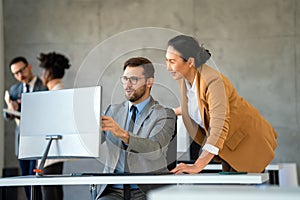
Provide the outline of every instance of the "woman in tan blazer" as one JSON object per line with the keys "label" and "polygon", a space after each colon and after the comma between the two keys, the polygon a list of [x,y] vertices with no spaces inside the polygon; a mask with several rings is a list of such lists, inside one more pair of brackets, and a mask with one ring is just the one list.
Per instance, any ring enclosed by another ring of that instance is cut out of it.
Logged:
{"label": "woman in tan blazer", "polygon": [[271,162],[274,157],[274,151],[277,145],[276,140],[277,134],[272,127],[255,108],[239,95],[228,79],[222,74],[205,63],[210,57],[209,51],[204,48],[192,37],[183,35],[179,35],[169,40],[166,55],[167,69],[175,80],[178,80],[181,94],[181,106],[175,109],[175,113],[182,116],[183,120],[188,132],[195,142],[202,146],[202,152],[198,158],[192,166],[181,163],[171,171],[175,173],[198,173],[213,159],[222,163],[222,171],[228,171],[251,172],[263,172],[266,166]]}

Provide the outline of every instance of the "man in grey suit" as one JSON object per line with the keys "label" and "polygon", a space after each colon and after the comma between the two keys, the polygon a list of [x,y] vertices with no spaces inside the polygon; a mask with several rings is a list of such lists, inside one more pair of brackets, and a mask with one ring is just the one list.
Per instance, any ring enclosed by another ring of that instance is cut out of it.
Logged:
{"label": "man in grey suit", "polygon": [[[43,91],[47,90],[47,89],[39,78],[33,74],[32,69],[32,65],[28,63],[27,58],[21,57],[16,57],[12,59],[9,65],[12,74],[18,82],[10,87],[8,91],[5,92],[5,101],[7,105],[8,110],[21,111],[21,97],[22,93],[27,92],[32,92]],[[33,169],[35,168],[36,160],[19,160],[19,164],[22,176],[29,175],[34,175]],[[19,143],[19,132],[20,134],[19,126],[19,117],[8,113],[4,113],[4,117],[7,119],[15,119],[16,124],[15,133],[15,152],[18,157]],[[30,199],[30,187],[25,187],[27,199]]]}
{"label": "man in grey suit", "polygon": [[[109,152],[105,161],[105,166],[103,172],[108,173],[145,173],[168,172],[166,154],[168,146],[175,132],[176,116],[172,109],[164,108],[156,101],[151,97],[150,92],[152,86],[154,82],[154,69],[153,64],[147,59],[140,56],[135,58],[131,58],[124,63],[123,75],[120,79],[125,92],[125,96],[128,101],[118,104],[110,105],[107,109],[104,116],[102,116],[103,144],[107,147],[106,151]],[[116,184],[114,185],[101,185],[99,191],[98,199],[104,200],[109,199],[127,199],[142,200],[146,199],[146,192],[155,186],[147,185],[138,185],[130,184],[128,190],[125,185]]]}

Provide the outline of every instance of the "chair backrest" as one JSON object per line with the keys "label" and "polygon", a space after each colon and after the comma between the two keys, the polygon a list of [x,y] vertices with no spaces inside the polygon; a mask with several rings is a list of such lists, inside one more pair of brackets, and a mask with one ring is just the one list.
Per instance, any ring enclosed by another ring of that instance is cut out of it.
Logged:
{"label": "chair backrest", "polygon": [[176,118],[175,129],[175,130],[170,142],[168,146],[167,155],[167,168],[170,170],[174,169],[176,167],[177,163],[177,120]]}

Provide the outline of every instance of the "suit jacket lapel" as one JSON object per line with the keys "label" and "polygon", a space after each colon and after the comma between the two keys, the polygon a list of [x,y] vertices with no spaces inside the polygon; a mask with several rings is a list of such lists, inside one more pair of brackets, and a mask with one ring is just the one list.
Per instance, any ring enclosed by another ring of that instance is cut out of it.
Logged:
{"label": "suit jacket lapel", "polygon": [[[206,98],[205,97],[203,92],[200,92],[205,89],[200,90],[202,89],[200,88],[204,85],[202,84],[201,83],[201,79],[200,81],[201,75],[201,74],[199,70],[198,70],[196,74],[196,88],[197,100],[199,101],[197,101],[200,114],[202,120],[205,128],[207,131],[208,127],[205,125],[207,125],[206,120],[208,120],[204,117],[206,116],[205,114],[205,110],[207,110],[207,107],[202,103],[202,99]],[[199,69],[201,70],[204,65]]]}
{"label": "suit jacket lapel", "polygon": [[[114,113],[114,117],[115,119],[118,123],[120,127],[126,127],[127,118],[129,110],[128,107],[129,107],[128,103],[129,104],[127,100],[122,106],[119,111],[120,112],[116,113]],[[118,139],[118,144],[121,148],[123,146],[122,144],[122,140],[120,139]],[[125,115],[121,114],[121,116],[119,113],[126,113]]]}
{"label": "suit jacket lapel", "polygon": [[[129,110],[128,108],[129,106],[129,102],[127,101],[123,104],[122,105],[122,106],[119,111],[120,112],[116,113],[114,113],[115,116],[114,117],[118,123],[119,123],[120,127],[126,127],[127,118]],[[126,115],[121,114],[121,116],[119,113],[126,113]]]}
{"label": "suit jacket lapel", "polygon": [[189,115],[188,111],[187,102],[188,100],[186,94],[186,87],[184,79],[180,79],[179,82],[181,93],[181,100],[182,118],[184,123],[191,137],[194,138],[196,137],[197,129],[198,129],[198,125],[192,121]]}
{"label": "suit jacket lapel", "polygon": [[143,124],[143,123],[145,120],[150,114],[152,110],[152,106],[156,103],[155,102],[152,97],[149,98],[151,98],[149,103],[146,105],[142,111],[141,115],[140,116],[135,123],[135,125],[133,131],[134,133],[138,133]]}
{"label": "suit jacket lapel", "polygon": [[33,92],[40,91],[44,88],[42,87],[44,87],[42,82],[38,76],[34,84],[33,91]]}
{"label": "suit jacket lapel", "polygon": [[[186,87],[184,79],[180,79],[182,80],[179,80],[179,85],[181,92],[181,101],[182,117],[183,121],[188,132],[192,139],[193,138],[198,144],[202,145],[202,141],[204,140],[205,136],[205,134],[202,130],[199,125],[194,122],[190,117],[188,111],[187,102],[188,100],[186,94]],[[202,105],[200,106],[199,103],[200,100],[199,99],[200,93],[198,96],[198,107],[200,107],[200,112],[201,117],[203,116],[204,110],[203,108],[202,110]],[[199,79],[198,81],[200,81],[200,74],[199,76],[197,75]],[[199,84],[199,83],[196,82],[196,84]],[[199,90],[197,90],[198,92],[199,94]],[[196,88],[198,88],[198,85],[197,86]]]}
{"label": "suit jacket lapel", "polygon": [[[118,123],[120,127],[125,127],[128,113],[128,102],[124,102],[119,109],[116,110],[109,107],[108,108],[106,112],[110,112],[109,115]],[[107,136],[109,139],[111,141],[116,145],[120,147],[122,146],[122,141],[119,139],[113,136],[112,132],[111,134],[108,134]],[[118,113],[126,113],[126,115],[121,114],[121,115]],[[108,113],[105,113],[105,114],[106,116]]]}
{"label": "suit jacket lapel", "polygon": [[23,91],[23,83],[20,83],[15,91],[14,90],[12,96],[11,94],[11,99],[15,101],[18,99],[22,99],[21,98]]}

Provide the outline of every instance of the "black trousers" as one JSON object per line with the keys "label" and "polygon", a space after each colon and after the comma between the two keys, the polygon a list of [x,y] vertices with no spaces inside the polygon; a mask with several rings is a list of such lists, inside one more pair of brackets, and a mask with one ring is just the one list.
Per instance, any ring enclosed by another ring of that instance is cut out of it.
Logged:
{"label": "black trousers", "polygon": [[[36,164],[36,160],[20,160],[19,158],[18,162],[19,160],[20,171],[21,169],[21,174],[22,176],[33,175],[35,174],[33,170],[34,170]],[[27,200],[31,199],[30,198],[30,186],[25,186],[25,189]]]}
{"label": "black trousers", "polygon": [[[124,191],[125,190],[121,189],[112,188],[111,185],[108,185],[105,189],[101,195],[97,200],[124,200]],[[130,191],[130,200],[146,200],[146,194],[139,189],[135,189]]]}
{"label": "black trousers", "polygon": [[229,165],[226,161],[222,160],[221,162],[222,166],[222,171],[225,172],[238,172],[236,170]]}
{"label": "black trousers", "polygon": [[[53,186],[41,186],[42,195],[42,199],[45,200],[62,200],[63,198],[63,186],[61,185],[55,185]],[[63,162],[58,162],[44,168],[43,174],[47,175],[52,174],[62,174],[63,168]]]}

